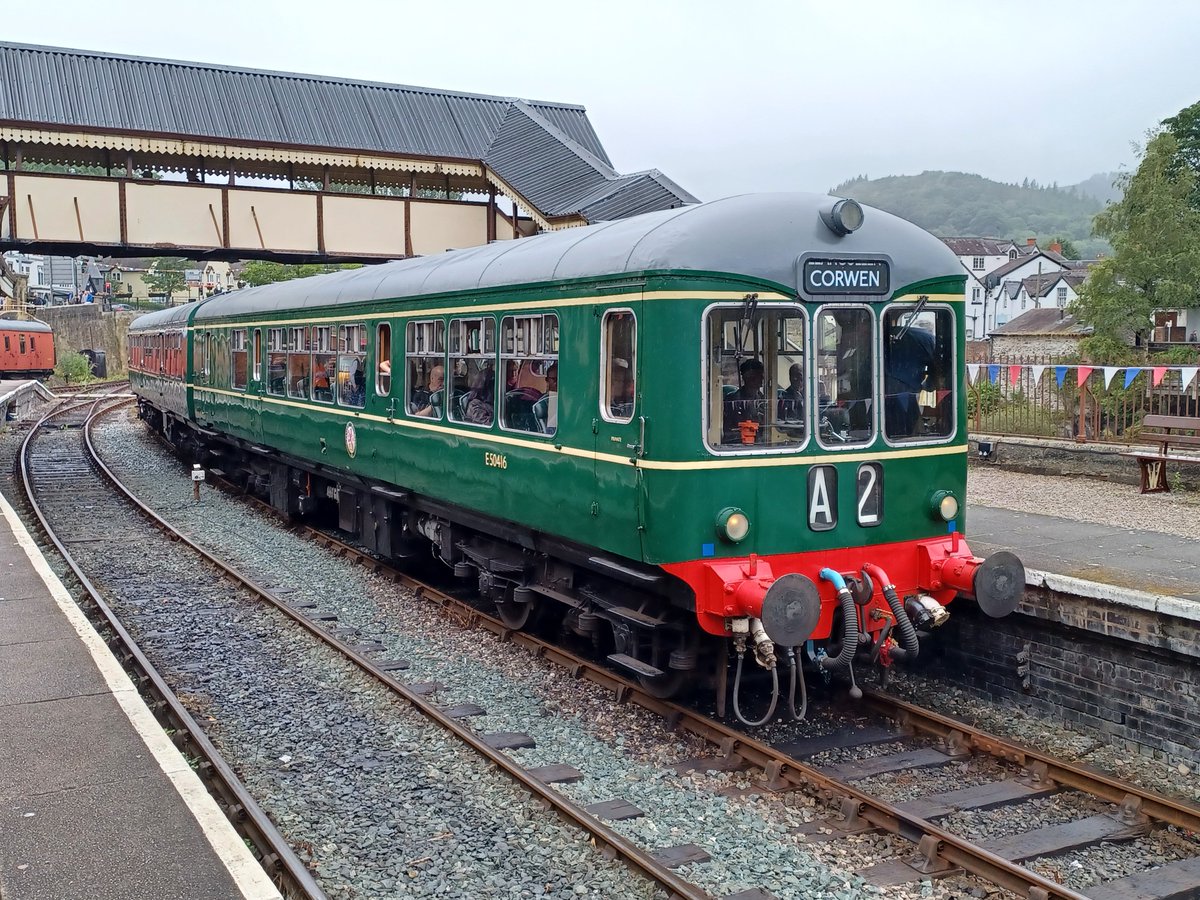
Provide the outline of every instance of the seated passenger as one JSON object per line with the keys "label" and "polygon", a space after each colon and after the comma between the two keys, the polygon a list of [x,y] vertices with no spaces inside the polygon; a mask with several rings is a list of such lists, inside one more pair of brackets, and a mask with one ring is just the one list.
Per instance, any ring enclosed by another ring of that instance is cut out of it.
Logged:
{"label": "seated passenger", "polygon": [[470,388],[459,401],[464,421],[480,425],[491,425],[494,417],[495,374],[492,368],[486,367],[479,370],[472,379]]}
{"label": "seated passenger", "polygon": [[935,337],[918,327],[902,327],[898,334],[889,336],[885,361],[885,415],[886,431],[888,438],[911,437],[917,435],[920,410],[918,395],[929,388],[929,382],[936,365]]}
{"label": "seated passenger", "polygon": [[797,363],[791,365],[789,369],[789,386],[779,393],[778,414],[779,419],[784,422],[802,422],[804,418],[804,399],[805,395],[804,376],[804,370],[801,364]]}
{"label": "seated passenger", "polygon": [[741,363],[739,370],[741,385],[737,390],[724,396],[723,405],[723,429],[722,442],[729,444],[751,444],[755,442],[757,433],[765,423],[766,408],[763,393],[764,365],[758,359],[747,359]]}
{"label": "seated passenger", "polygon": [[331,387],[334,377],[334,362],[332,356],[324,366],[319,367],[315,370],[312,381],[313,399],[327,401],[332,399],[332,391]]}
{"label": "seated passenger", "polygon": [[634,394],[635,390],[634,380],[624,361],[617,358],[611,371],[609,411],[614,418],[627,419],[632,416],[635,402]]}
{"label": "seated passenger", "polygon": [[438,364],[431,369],[429,375],[429,382],[426,388],[414,390],[413,398],[410,402],[410,408],[415,415],[425,417],[440,417],[441,411],[441,401],[444,384],[444,365]]}

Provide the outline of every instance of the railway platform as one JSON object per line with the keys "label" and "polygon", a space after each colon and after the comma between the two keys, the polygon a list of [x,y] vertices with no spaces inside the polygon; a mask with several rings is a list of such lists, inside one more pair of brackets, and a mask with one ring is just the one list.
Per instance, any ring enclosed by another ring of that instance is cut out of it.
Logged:
{"label": "railway platform", "polygon": [[983,557],[1004,548],[1017,554],[1025,565],[1030,586],[1059,587],[1070,592],[1105,600],[1142,595],[1179,599],[1193,605],[1195,618],[1200,620],[1200,540],[1115,525],[1099,524],[974,504],[970,507],[967,540],[974,553]]}
{"label": "railway platform", "polygon": [[74,897],[216,900],[281,896],[143,702],[133,684],[67,592],[8,503],[0,495],[0,896],[7,900],[37,900]]}

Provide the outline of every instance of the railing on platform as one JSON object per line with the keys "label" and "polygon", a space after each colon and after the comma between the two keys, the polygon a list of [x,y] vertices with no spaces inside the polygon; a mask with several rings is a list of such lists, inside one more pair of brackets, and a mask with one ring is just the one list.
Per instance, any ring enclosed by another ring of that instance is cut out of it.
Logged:
{"label": "railing on platform", "polygon": [[965,391],[969,431],[974,434],[1043,437],[1092,442],[1129,444],[1137,441],[1143,418],[1148,414],[1200,416],[1200,365],[1166,365],[1118,366],[1063,364],[1052,357],[994,357],[967,366]]}

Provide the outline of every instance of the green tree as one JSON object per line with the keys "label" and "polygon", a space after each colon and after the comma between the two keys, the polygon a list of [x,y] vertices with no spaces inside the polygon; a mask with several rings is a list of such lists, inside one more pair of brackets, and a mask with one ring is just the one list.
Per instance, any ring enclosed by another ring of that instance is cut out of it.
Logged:
{"label": "green tree", "polygon": [[[1183,109],[1176,115],[1165,120],[1162,124],[1178,143],[1175,158],[1173,173],[1177,176],[1187,168],[1195,175],[1200,172],[1200,101]],[[1200,210],[1200,179],[1198,179],[1189,198],[1192,206]]]}
{"label": "green tree", "polygon": [[300,278],[348,269],[360,268],[361,264],[315,264],[287,265],[269,261],[256,260],[245,263],[240,277],[251,286],[255,286]]}
{"label": "green tree", "polygon": [[1072,309],[1077,317],[1094,327],[1095,336],[1118,340],[1145,333],[1151,326],[1153,310],[1185,308],[1197,306],[1197,287],[1200,283],[1200,212],[1190,202],[1197,188],[1197,173],[1193,168],[1179,165],[1179,141],[1168,129],[1149,140],[1136,173],[1124,177],[1124,197],[1095,217],[1095,232],[1109,240],[1115,253],[1092,268]]}
{"label": "green tree", "polygon": [[148,271],[143,280],[152,292],[165,294],[168,304],[173,306],[173,294],[186,288],[186,270],[192,264],[186,260],[168,257],[155,259],[151,263]]}

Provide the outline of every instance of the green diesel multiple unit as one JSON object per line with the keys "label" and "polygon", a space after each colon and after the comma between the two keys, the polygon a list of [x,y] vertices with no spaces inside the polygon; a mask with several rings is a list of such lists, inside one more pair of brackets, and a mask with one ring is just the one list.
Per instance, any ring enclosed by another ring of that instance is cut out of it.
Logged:
{"label": "green diesel multiple unit", "polygon": [[514,241],[244,290],[141,317],[130,328],[131,378],[144,417],[190,452],[208,454],[290,516],[336,510],[341,525],[379,553],[399,557],[433,553],[461,576],[474,578],[515,628],[546,607],[649,685],[670,692],[688,672],[709,667],[720,639],[772,668],[775,647],[808,646],[804,659],[829,668],[848,668],[857,652],[886,661],[916,652],[917,631],[945,618],[944,606],[958,593],[972,594],[991,615],[1011,612],[1024,583],[1016,557],[974,559],[962,538],[967,442],[963,384],[964,271],[942,242],[897,217],[825,196],[780,194],[742,196]]}

